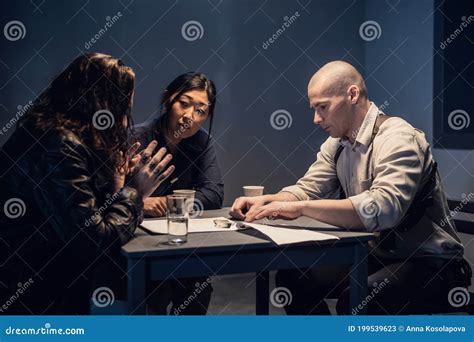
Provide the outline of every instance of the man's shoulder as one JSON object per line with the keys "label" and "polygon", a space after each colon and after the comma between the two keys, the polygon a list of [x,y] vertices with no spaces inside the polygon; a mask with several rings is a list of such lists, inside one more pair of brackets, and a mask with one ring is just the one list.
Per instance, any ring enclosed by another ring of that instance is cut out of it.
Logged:
{"label": "man's shoulder", "polygon": [[321,152],[333,156],[335,155],[338,149],[341,144],[341,138],[338,138],[328,137],[323,143],[321,146]]}
{"label": "man's shoulder", "polygon": [[374,140],[374,144],[382,142],[382,144],[389,143],[391,141],[395,141],[399,142],[404,141],[411,141],[415,142],[423,151],[429,148],[429,144],[427,140],[424,132],[414,127],[408,122],[404,118],[392,116],[384,122],[380,127],[377,135]]}
{"label": "man's shoulder", "polygon": [[406,134],[415,135],[417,130],[408,122],[404,119],[400,117],[394,116],[390,116],[379,128],[378,136],[386,136],[394,134]]}

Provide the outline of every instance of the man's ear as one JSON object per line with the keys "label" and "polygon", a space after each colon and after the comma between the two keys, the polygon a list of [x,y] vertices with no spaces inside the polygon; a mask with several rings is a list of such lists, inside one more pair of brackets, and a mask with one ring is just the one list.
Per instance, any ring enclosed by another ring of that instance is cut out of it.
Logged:
{"label": "man's ear", "polygon": [[360,96],[360,89],[355,85],[351,85],[348,90],[349,97],[352,104],[356,104],[357,103]]}

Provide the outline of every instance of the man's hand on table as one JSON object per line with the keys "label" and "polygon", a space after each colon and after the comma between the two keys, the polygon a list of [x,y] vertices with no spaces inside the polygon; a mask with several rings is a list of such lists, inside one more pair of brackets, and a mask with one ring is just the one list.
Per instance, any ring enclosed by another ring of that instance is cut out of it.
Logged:
{"label": "man's hand on table", "polygon": [[263,206],[267,203],[266,196],[256,196],[254,197],[240,197],[235,200],[230,212],[231,216],[239,220],[244,220],[247,222],[253,221],[256,209]]}
{"label": "man's hand on table", "polygon": [[[276,194],[251,197],[240,197],[235,200],[230,212],[231,216],[239,220],[244,220],[245,222],[249,222],[266,217],[267,216],[274,218],[285,218],[290,219],[302,216],[300,206],[297,205],[297,199],[293,194],[281,192]],[[266,209],[271,208],[271,211]],[[273,215],[275,211],[276,215]],[[260,215],[257,217],[257,213]]]}
{"label": "man's hand on table", "polygon": [[300,201],[294,201],[290,202],[284,201],[275,201],[273,202],[255,209],[255,213],[253,219],[258,220],[267,217],[270,219],[281,219],[290,220],[295,219],[303,215],[302,213],[304,202]]}

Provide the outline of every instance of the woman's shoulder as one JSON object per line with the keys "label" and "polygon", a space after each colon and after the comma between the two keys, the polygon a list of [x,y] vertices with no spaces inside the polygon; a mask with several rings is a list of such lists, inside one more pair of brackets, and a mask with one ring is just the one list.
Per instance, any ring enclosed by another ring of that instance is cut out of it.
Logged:
{"label": "woman's shoulder", "polygon": [[92,158],[93,154],[91,153],[91,149],[80,135],[79,133],[69,129],[54,129],[47,132],[41,140],[41,146],[47,151],[46,154],[52,156],[57,154],[61,158],[70,157],[84,159]]}
{"label": "woman's shoulder", "polygon": [[[209,135],[208,132],[201,128],[191,137],[195,142],[196,142],[200,144],[201,145],[207,145],[208,139],[209,139]],[[209,140],[210,144],[212,141],[212,137],[210,141]]]}
{"label": "woman's shoulder", "polygon": [[64,128],[41,130],[32,128],[28,126],[19,125],[14,132],[5,145],[7,145],[13,142],[15,144],[21,141],[25,142],[29,145],[28,149],[34,150],[34,147],[39,147],[43,150],[50,151],[60,148],[66,145],[77,147],[84,147],[84,143],[79,134],[70,129]]}
{"label": "woman's shoulder", "polygon": [[72,146],[84,146],[84,142],[80,137],[78,133],[77,133],[72,130],[64,128],[59,129],[53,129],[44,134],[44,138],[45,144],[51,147],[59,146],[59,147],[67,145]]}
{"label": "woman's shoulder", "polygon": [[208,132],[201,128],[192,136],[182,141],[186,144],[186,145],[195,150],[201,151],[201,152],[205,150],[213,150],[213,141],[212,137],[209,136]]}
{"label": "woman's shoulder", "polygon": [[[36,175],[39,179],[43,179],[45,175],[54,170],[60,165],[66,165],[69,159],[75,163],[81,160],[85,161],[92,158],[89,150],[85,145],[81,138],[73,131],[61,129],[62,130],[51,129],[45,132],[27,130],[27,128],[19,126],[3,147],[4,152],[13,156],[18,156],[16,160],[11,159],[8,163],[10,165],[2,165],[1,170],[6,167],[5,171],[10,169],[10,166],[17,165],[22,170],[20,173],[29,172],[31,179],[35,179]],[[18,174],[18,169],[12,168],[9,177],[13,177]]]}

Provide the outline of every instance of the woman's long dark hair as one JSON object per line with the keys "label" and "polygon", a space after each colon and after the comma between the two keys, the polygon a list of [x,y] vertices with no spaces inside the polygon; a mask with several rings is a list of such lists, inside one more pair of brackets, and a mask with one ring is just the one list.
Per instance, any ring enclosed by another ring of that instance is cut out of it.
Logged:
{"label": "woman's long dark hair", "polygon": [[193,72],[188,72],[177,77],[167,86],[162,95],[161,100],[161,116],[159,121],[160,127],[168,129],[168,120],[170,111],[172,106],[182,94],[194,90],[206,91],[209,101],[209,127],[207,144],[209,143],[210,139],[217,96],[215,84],[205,74]]}
{"label": "woman's long dark hair", "polygon": [[[33,105],[19,122],[17,127],[24,127],[40,134],[53,130],[61,132],[72,131],[90,148],[99,159],[107,165],[112,172],[123,166],[129,145],[128,139],[132,122],[130,113],[135,80],[135,75],[132,69],[124,65],[122,61],[109,55],[98,53],[91,53],[79,56],[70,64],[54,79],[46,90],[34,101]],[[128,117],[128,127],[123,124],[124,116]]]}

